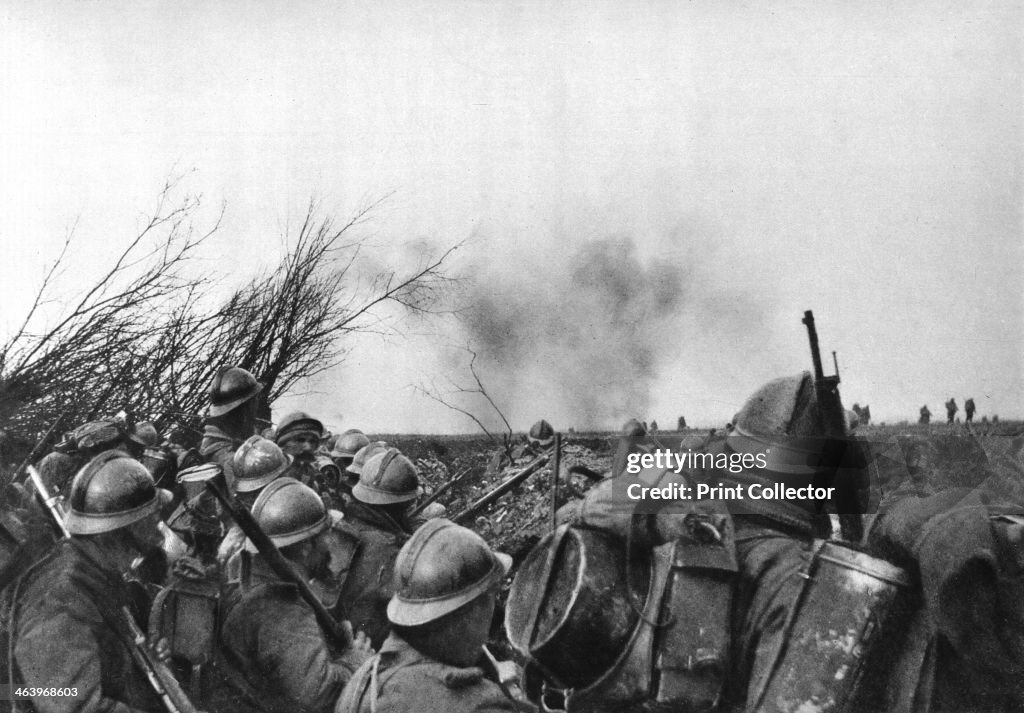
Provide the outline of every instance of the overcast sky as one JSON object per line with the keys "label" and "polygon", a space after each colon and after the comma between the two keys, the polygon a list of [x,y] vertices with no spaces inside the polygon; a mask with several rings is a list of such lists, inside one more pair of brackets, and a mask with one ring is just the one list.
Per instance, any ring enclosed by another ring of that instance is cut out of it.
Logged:
{"label": "overcast sky", "polygon": [[[346,364],[279,405],[279,411],[303,405],[336,427],[426,432],[472,429],[472,424],[408,388],[433,376],[465,376],[455,359],[437,345],[495,338],[487,311],[507,309],[516,348],[496,338],[481,368],[518,429],[545,415],[558,426],[617,426],[628,416],[722,424],[763,381],[811,367],[801,312],[814,309],[824,350],[839,352],[845,402],[869,403],[876,419],[914,418],[924,402],[937,414],[945,398],[974,396],[981,414],[1024,416],[1024,227],[1022,223],[1022,13],[1018,2],[791,2],[787,3],[615,2],[0,3],[0,210],[2,329],[18,319],[43,269],[77,219],[74,280],[86,281],[137,226],[169,173],[189,169],[188,188],[203,193],[210,217],[224,201],[227,213],[208,256],[244,275],[274,260],[283,227],[315,194],[342,217],[367,198],[395,193],[369,226],[383,258],[424,237],[438,246],[470,238],[456,267],[476,277],[468,294],[480,308],[473,325],[417,325],[408,338],[360,338]],[[592,285],[622,278],[629,308],[622,312]]]}

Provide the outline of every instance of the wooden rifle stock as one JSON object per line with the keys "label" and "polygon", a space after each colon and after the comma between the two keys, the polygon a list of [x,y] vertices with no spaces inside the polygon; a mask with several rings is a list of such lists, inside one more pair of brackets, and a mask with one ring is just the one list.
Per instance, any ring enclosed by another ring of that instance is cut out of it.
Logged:
{"label": "wooden rifle stock", "polygon": [[159,659],[149,647],[145,636],[134,619],[128,607],[122,607],[121,611],[125,625],[133,643],[131,649],[133,657],[145,673],[154,691],[160,699],[168,713],[200,713],[196,708],[165,663]]}
{"label": "wooden rifle stock", "polygon": [[260,527],[249,511],[228,494],[222,473],[206,481],[206,486],[222,505],[278,577],[296,586],[301,597],[313,610],[319,625],[332,642],[341,649],[348,649],[353,641],[352,631],[347,622],[343,623],[337,621],[313,592],[308,583],[294,568]]}

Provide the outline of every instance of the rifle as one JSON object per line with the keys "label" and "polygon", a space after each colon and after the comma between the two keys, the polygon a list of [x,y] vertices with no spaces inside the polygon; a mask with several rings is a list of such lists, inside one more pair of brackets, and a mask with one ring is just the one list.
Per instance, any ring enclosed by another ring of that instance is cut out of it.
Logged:
{"label": "rifle", "polygon": [[[127,606],[121,608],[131,643],[130,649],[134,659],[146,675],[154,691],[162,701],[168,713],[200,713],[191,702],[165,663],[155,656],[148,647],[146,638],[136,623]],[[64,512],[58,497],[50,495],[39,473],[33,466],[29,465],[27,469],[30,478],[54,523],[67,539],[70,535],[64,523]],[[107,616],[113,615],[112,610]]]}
{"label": "rifle", "polygon": [[840,398],[838,388],[840,381],[836,352],[832,352],[836,375],[828,377],[824,376],[813,312],[806,310],[802,322],[807,328],[814,369],[814,380],[818,406],[823,417],[825,428],[825,435],[830,438],[844,438],[846,434],[846,426],[845,413]]}
{"label": "rifle", "polygon": [[[846,414],[842,405],[838,389],[840,379],[836,352],[832,352],[835,371],[835,376],[824,376],[813,312],[806,310],[802,321],[807,328],[814,369],[814,381],[818,407],[824,423],[825,439],[821,462],[833,476],[826,485],[831,485],[835,471],[849,456],[847,450]],[[859,542],[863,535],[863,524],[861,516],[864,507],[859,501],[857,490],[861,483],[836,484],[839,486],[832,500],[836,507],[843,536],[849,541]]]}
{"label": "rifle", "polygon": [[61,534],[66,538],[70,536],[65,524],[65,513],[59,497],[49,493],[46,485],[41,476],[34,466],[28,464],[27,469],[28,474],[39,497],[42,500],[46,510],[51,517],[53,523]]}
{"label": "rifle", "polygon": [[348,649],[354,641],[349,622],[340,623],[336,620],[313,592],[308,583],[294,568],[260,527],[248,510],[227,493],[223,472],[206,480],[206,487],[218,500],[278,577],[296,586],[301,597],[313,610],[318,623],[326,635],[341,649]]}
{"label": "rifle", "polygon": [[419,504],[409,513],[409,517],[414,517],[420,513],[428,506],[437,500],[443,494],[468,474],[472,470],[468,468],[460,472],[433,491],[429,497]]}
{"label": "rifle", "polygon": [[545,465],[550,460],[550,454],[546,453],[539,456],[530,463],[520,472],[508,478],[490,491],[476,500],[464,510],[452,519],[457,524],[464,523],[471,517],[523,482],[531,475]]}
{"label": "rifle", "polygon": [[139,627],[127,606],[122,607],[123,619],[132,640],[131,652],[134,659],[144,672],[151,686],[160,699],[168,713],[200,713],[189,698],[165,663],[157,657],[148,645],[146,637]]}
{"label": "rifle", "polygon": [[0,493],[4,490],[9,483],[13,481],[22,470],[35,461],[41,451],[45,446],[54,432],[71,411],[69,410],[60,414],[38,441],[30,452],[10,475],[0,482]]}

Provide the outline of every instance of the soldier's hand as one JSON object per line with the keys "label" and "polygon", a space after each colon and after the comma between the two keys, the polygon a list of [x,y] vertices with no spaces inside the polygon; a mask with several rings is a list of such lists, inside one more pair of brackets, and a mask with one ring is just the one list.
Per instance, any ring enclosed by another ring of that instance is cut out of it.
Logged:
{"label": "soldier's hand", "polygon": [[375,653],[370,640],[363,631],[359,631],[353,638],[351,646],[347,649],[342,657],[343,661],[354,669],[359,667],[362,663],[371,658]]}
{"label": "soldier's hand", "polygon": [[153,651],[161,662],[165,664],[169,664],[171,659],[171,648],[168,639],[165,637],[160,637],[151,647]]}
{"label": "soldier's hand", "polygon": [[353,639],[352,649],[361,649],[367,652],[371,655],[375,653],[370,638],[361,630],[356,633]]}

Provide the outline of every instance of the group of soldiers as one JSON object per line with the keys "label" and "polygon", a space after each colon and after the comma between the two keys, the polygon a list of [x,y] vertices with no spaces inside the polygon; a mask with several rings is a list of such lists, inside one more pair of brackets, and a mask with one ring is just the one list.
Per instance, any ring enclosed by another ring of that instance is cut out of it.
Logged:
{"label": "group of soldiers", "polygon": [[[10,488],[21,504],[14,512],[25,524],[53,515],[50,537],[38,536],[25,547],[36,552],[3,583],[5,670],[19,706],[43,713],[73,711],[311,711],[388,709],[395,698],[434,710],[455,699],[465,706],[512,707],[501,688],[475,668],[489,633],[497,593],[511,563],[476,534],[441,517],[445,508],[436,504],[413,513],[421,491],[416,465],[398,450],[354,430],[327,439],[322,422],[302,411],[283,418],[274,430],[258,436],[257,403],[262,386],[248,371],[233,367],[220,370],[211,387],[208,413],[198,450],[160,440],[151,424],[130,425],[118,420],[89,423],[72,434],[73,445],[44,457],[32,477]],[[141,652],[164,674],[162,685],[152,685],[153,671],[140,663]],[[148,630],[148,642],[138,642],[135,626]]]}
{"label": "group of soldiers", "polygon": [[[950,425],[954,424],[959,408],[955,400],[952,396],[945,404],[947,415],[947,424]],[[965,419],[965,423],[969,424],[973,423],[974,416],[976,412],[976,406],[973,398],[967,398],[964,403]],[[926,403],[921,408],[919,412],[919,424],[930,424],[931,413]]]}
{"label": "group of soldiers", "polygon": [[[623,469],[631,455],[665,447],[655,435],[630,427],[604,480],[558,512],[556,528],[521,562],[505,604],[504,629],[518,661],[496,661],[487,648],[513,562],[475,533],[444,518],[442,506],[421,507],[417,465],[397,450],[354,430],[328,438],[320,420],[299,411],[257,436],[259,382],[242,368],[220,369],[212,385],[202,441],[195,451],[158,436],[150,425],[103,422],[78,430],[74,454],[54,452],[39,462],[39,482],[20,483],[26,524],[35,522],[42,504],[52,505],[66,534],[21,568],[2,591],[10,684],[29,689],[29,704],[42,713],[80,711],[221,711],[373,713],[544,710],[589,711],[1024,711],[1024,519],[1021,507],[996,501],[982,490],[952,491],[890,503],[882,512],[866,513],[870,450],[852,434],[853,416],[829,423],[820,385],[810,373],[774,380],[756,391],[722,432],[683,441],[677,452],[711,454],[746,467],[647,468],[632,476]],[[651,488],[686,488],[701,483],[739,490],[808,484],[837,486],[834,500],[783,496],[773,499],[678,498],[644,503],[623,498],[624,486],[635,481]],[[138,657],[142,646],[175,675],[161,690]],[[190,704],[173,694],[176,680],[192,695]],[[137,623],[149,633],[145,644],[132,631]],[[549,444],[553,429],[533,435]],[[45,693],[73,689],[74,697]]]}

